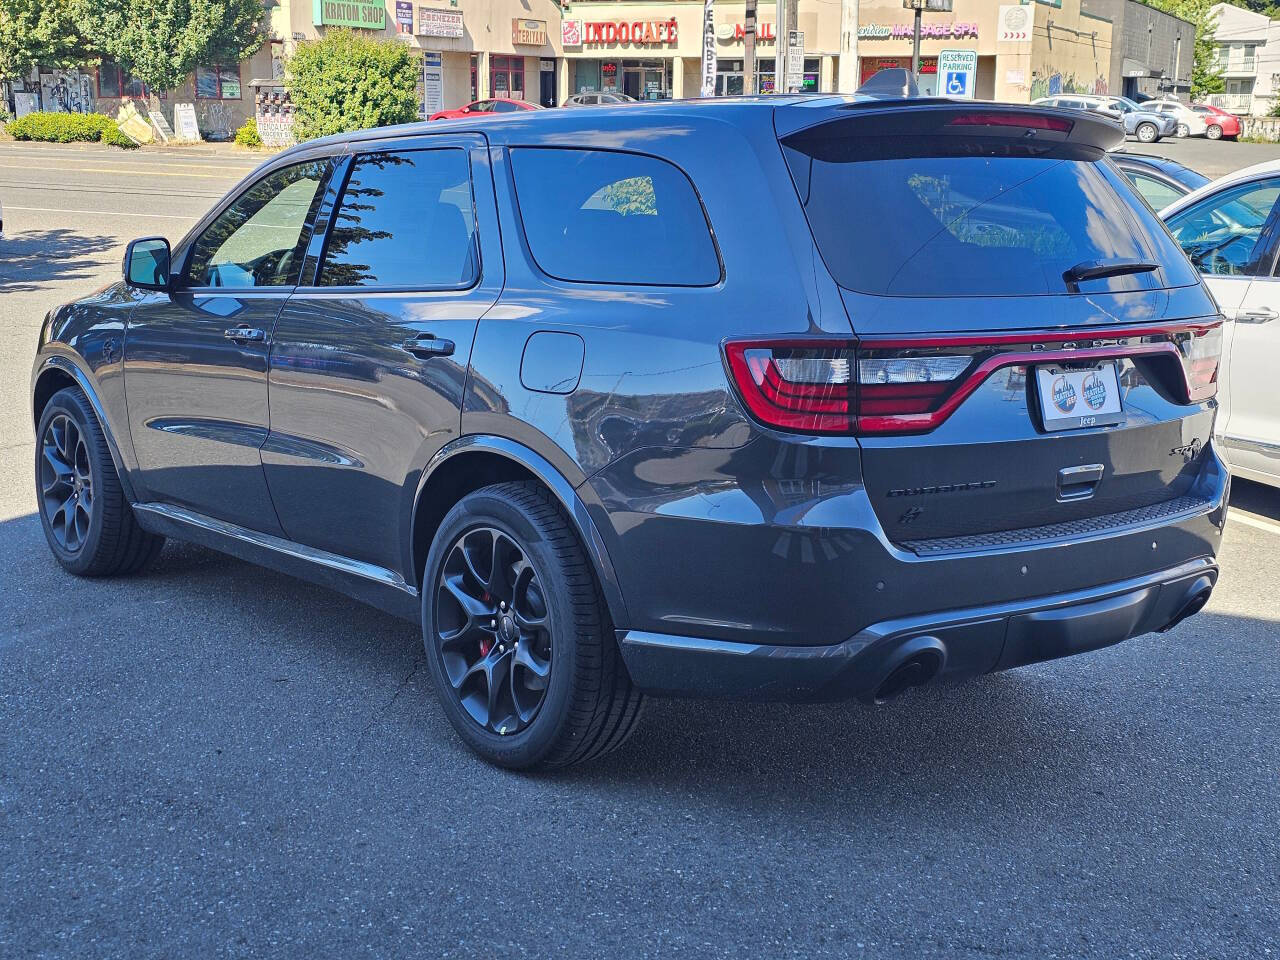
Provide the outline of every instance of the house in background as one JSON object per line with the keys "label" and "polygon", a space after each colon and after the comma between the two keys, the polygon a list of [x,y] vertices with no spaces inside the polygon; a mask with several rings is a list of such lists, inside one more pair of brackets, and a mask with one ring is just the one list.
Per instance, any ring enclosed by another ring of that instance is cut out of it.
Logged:
{"label": "house in background", "polygon": [[1271,20],[1265,15],[1227,3],[1218,3],[1210,9],[1217,18],[1215,33],[1215,63],[1224,81],[1224,92],[1206,97],[1210,104],[1240,115],[1264,116],[1270,112],[1280,91],[1280,21]]}

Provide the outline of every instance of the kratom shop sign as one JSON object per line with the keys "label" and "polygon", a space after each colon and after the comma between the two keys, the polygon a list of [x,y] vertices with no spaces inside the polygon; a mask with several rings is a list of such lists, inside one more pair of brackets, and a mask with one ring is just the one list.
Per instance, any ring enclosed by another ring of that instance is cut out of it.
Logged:
{"label": "kratom shop sign", "polygon": [[317,26],[337,26],[376,30],[385,30],[386,10],[384,0],[313,0],[313,23]]}

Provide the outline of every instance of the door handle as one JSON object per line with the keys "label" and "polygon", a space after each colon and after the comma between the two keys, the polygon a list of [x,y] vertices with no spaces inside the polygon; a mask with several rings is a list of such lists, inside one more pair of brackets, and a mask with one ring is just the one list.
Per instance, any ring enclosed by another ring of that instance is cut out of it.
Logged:
{"label": "door handle", "polygon": [[1063,502],[1088,498],[1093,495],[1105,469],[1103,464],[1091,464],[1060,469],[1058,473],[1058,501]]}
{"label": "door handle", "polygon": [[405,349],[420,359],[429,359],[433,357],[449,356],[454,353],[455,345],[453,341],[445,338],[439,338],[430,333],[419,335],[405,344]]}
{"label": "door handle", "polygon": [[1251,309],[1239,309],[1235,315],[1235,320],[1240,323],[1257,324],[1266,323],[1276,319],[1280,314],[1276,310],[1266,307],[1260,307]]}
{"label": "door handle", "polygon": [[255,328],[251,328],[246,325],[242,325],[224,330],[224,338],[237,341],[265,341],[266,337],[265,331]]}

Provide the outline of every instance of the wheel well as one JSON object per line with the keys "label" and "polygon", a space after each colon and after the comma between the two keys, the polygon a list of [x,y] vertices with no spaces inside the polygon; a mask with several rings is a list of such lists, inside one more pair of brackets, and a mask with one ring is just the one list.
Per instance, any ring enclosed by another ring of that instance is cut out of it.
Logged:
{"label": "wheel well", "polygon": [[69,374],[55,367],[50,367],[39,376],[34,389],[33,400],[34,426],[38,427],[44,409],[49,401],[56,393],[65,388],[78,386],[74,378]]}
{"label": "wheel well", "polygon": [[464,496],[485,486],[510,481],[532,481],[545,488],[545,484],[532,471],[506,456],[484,451],[457,454],[436,469],[420,492],[415,513],[412,544],[414,568],[417,584],[421,586],[425,564],[435,533],[447,512]]}

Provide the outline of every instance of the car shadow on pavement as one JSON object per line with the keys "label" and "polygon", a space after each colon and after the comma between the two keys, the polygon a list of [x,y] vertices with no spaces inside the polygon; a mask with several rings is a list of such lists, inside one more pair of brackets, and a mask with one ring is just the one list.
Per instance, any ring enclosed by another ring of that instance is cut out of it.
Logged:
{"label": "car shadow on pavement", "polygon": [[92,276],[101,270],[101,253],[119,244],[118,238],[104,235],[85,235],[73,230],[60,228],[47,230],[28,230],[0,237],[0,293],[44,289],[50,280],[76,280]]}
{"label": "car shadow on pavement", "polygon": [[1280,522],[1280,488],[1247,480],[1237,477],[1232,477],[1231,506],[1256,515]]}

